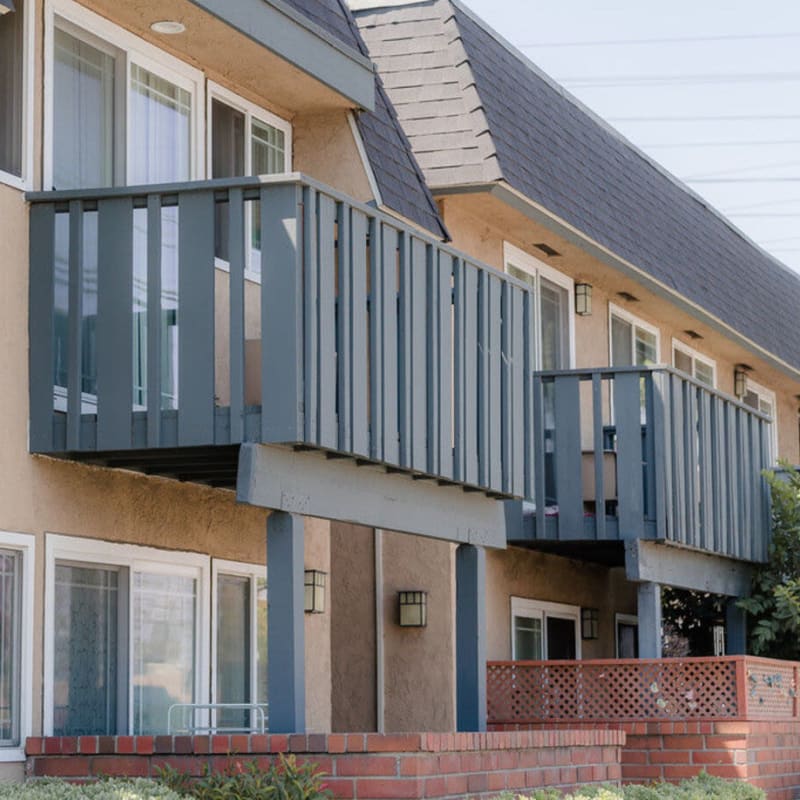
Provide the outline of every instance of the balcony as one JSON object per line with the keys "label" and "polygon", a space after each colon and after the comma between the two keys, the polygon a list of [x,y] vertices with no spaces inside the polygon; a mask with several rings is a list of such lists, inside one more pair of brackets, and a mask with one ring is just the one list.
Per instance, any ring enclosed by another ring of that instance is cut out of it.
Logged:
{"label": "balcony", "polygon": [[487,676],[488,722],[493,726],[565,723],[609,723],[711,720],[797,720],[800,715],[797,696],[799,663],[750,656],[701,657],[703,658],[517,662],[489,662]]}
{"label": "balcony", "polygon": [[[462,517],[452,524],[466,540],[486,524],[504,541],[550,549],[613,545],[632,539],[664,540],[755,562],[767,555],[768,500],[761,470],[769,465],[770,421],[763,415],[670,369],[643,367],[534,373],[534,300],[528,287],[397,220],[300,175],[30,194],[30,451],[228,487],[236,485],[240,444],[260,442],[428,482],[428,508],[457,505]],[[475,522],[476,496],[509,501],[503,509]],[[459,499],[433,489],[442,484],[472,493]],[[420,514],[412,533],[431,528]]]}

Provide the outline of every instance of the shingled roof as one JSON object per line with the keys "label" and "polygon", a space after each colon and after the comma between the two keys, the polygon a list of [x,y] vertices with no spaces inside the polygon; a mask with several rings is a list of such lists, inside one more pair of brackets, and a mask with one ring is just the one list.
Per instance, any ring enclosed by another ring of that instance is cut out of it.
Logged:
{"label": "shingled roof", "polygon": [[[413,152],[383,87],[380,77],[376,74],[375,112],[363,111],[358,115],[357,122],[371,168],[384,206],[438,236],[447,238],[446,230]],[[368,56],[367,49],[348,9],[338,0],[283,0],[336,39]]]}
{"label": "shingled roof", "polygon": [[790,366],[800,370],[800,277],[750,241],[737,228],[548,77],[456,0],[426,0],[422,2],[356,11],[356,20],[431,188],[445,189],[456,185],[505,182],[595,242],[682,296]]}

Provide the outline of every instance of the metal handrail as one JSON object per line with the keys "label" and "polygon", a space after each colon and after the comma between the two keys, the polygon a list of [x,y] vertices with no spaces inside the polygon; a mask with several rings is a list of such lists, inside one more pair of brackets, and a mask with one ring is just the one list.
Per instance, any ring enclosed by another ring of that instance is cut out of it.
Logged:
{"label": "metal handrail", "polygon": [[[196,734],[201,733],[240,732],[244,731],[260,733],[265,733],[268,729],[268,703],[177,703],[169,706],[167,725],[168,735],[179,733]],[[254,713],[257,722],[248,726],[230,727],[220,728],[215,723],[211,725],[211,718],[215,718],[215,714],[209,715],[209,724],[201,725],[196,724],[195,713],[199,710],[214,712],[221,710],[248,710]],[[191,710],[194,723],[177,729],[173,724],[173,712],[177,710]]]}

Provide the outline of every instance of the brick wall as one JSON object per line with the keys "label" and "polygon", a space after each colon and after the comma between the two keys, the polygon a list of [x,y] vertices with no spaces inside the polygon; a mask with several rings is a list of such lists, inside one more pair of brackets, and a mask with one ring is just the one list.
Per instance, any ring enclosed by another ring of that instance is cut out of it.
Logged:
{"label": "brick wall", "polygon": [[29,777],[58,776],[79,780],[100,776],[154,776],[156,767],[166,764],[199,776],[207,764],[217,770],[254,760],[267,766],[279,753],[295,753],[300,761],[311,761],[327,774],[326,782],[336,798],[362,800],[415,800],[419,798],[488,797],[505,790],[522,791],[548,786],[571,789],[582,784],[600,782],[620,783],[621,757],[625,734],[621,731],[564,729],[541,731],[531,730],[477,734],[358,734],[167,736],[105,736],[28,738],[26,773]]}
{"label": "brick wall", "polygon": [[[683,722],[638,722],[584,723],[578,727],[588,730],[616,728],[626,733],[626,742],[622,749],[622,782],[627,783],[641,783],[659,780],[676,781],[697,775],[701,770],[720,777],[743,779],[766,790],[769,800],[794,800],[800,796],[800,721],[708,721]],[[577,723],[546,724],[525,726],[528,730],[547,731],[565,728],[574,729]],[[510,726],[497,726],[509,731]]]}

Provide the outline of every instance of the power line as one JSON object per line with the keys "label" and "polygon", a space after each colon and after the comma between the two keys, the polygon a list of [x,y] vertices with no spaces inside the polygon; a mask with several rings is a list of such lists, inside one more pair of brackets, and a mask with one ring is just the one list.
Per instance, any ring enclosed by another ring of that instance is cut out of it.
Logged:
{"label": "power line", "polygon": [[569,76],[556,78],[558,83],[571,88],[614,88],[644,86],[653,87],[698,85],[705,84],[762,83],[794,82],[800,80],[800,72],[778,72],[762,73],[704,73],[681,75],[614,75],[592,76]]}
{"label": "power line", "polygon": [[796,203],[800,203],[800,198],[794,197],[795,198],[771,200],[755,203],[742,204],[721,209],[723,213],[728,214],[737,211],[746,211],[750,209],[767,207],[771,206],[792,204]]}
{"label": "power line", "polygon": [[681,122],[718,121],[779,121],[800,120],[800,115],[763,115],[756,114],[752,115],[721,115],[673,116],[645,116],[607,117],[607,122]]}
{"label": "power line", "polygon": [[733,168],[729,168],[722,170],[707,171],[686,176],[682,179],[686,182],[695,179],[708,178],[745,172],[751,172],[757,170],[761,170],[794,166],[800,165],[800,161],[785,161],[764,163],[755,165],[745,166],[740,166]]}
{"label": "power line", "polygon": [[738,213],[726,214],[726,216],[733,217],[764,218],[800,218],[800,211],[793,213],[770,213],[758,212]]}
{"label": "power line", "polygon": [[775,183],[790,182],[788,183],[800,182],[800,177],[763,177],[741,178],[706,178],[684,179],[684,183],[692,184],[737,183]]}
{"label": "power line", "polygon": [[642,144],[638,146],[643,149],[667,148],[706,147],[724,147],[757,146],[794,145],[800,144],[800,140],[795,139],[793,140],[746,140],[734,142],[728,141],[713,141],[679,142]]}
{"label": "power line", "polygon": [[782,39],[791,38],[800,38],[800,33],[790,33],[742,34],[738,34],[703,36],[645,38],[641,39],[595,40],[551,42],[535,42],[517,45],[521,49],[539,48],[617,46],[622,45],[640,45],[682,43],[721,41],[754,40]]}

